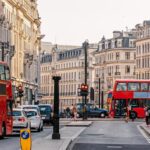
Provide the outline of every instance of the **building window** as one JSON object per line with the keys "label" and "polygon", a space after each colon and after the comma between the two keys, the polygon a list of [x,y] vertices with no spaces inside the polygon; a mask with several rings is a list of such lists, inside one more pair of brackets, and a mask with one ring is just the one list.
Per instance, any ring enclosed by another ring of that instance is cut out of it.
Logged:
{"label": "building window", "polygon": [[128,66],[125,66],[125,73],[130,73],[130,66],[126,65]]}
{"label": "building window", "polygon": [[118,51],[116,54],[116,60],[119,60],[120,54]]}
{"label": "building window", "polygon": [[125,58],[126,60],[130,60],[130,52],[125,52]]}

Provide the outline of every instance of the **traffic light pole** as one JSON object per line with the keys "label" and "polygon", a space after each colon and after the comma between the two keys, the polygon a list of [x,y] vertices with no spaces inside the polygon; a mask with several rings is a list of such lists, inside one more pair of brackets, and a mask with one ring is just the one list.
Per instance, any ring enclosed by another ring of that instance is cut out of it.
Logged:
{"label": "traffic light pole", "polygon": [[101,86],[101,79],[99,77],[99,92],[98,90],[99,96],[99,109],[100,107],[100,101],[101,89],[100,90]]}
{"label": "traffic light pole", "polygon": [[[87,84],[87,55],[88,45],[89,45],[87,41],[86,40],[83,44],[84,51],[85,55],[85,69],[84,67],[85,75],[85,79],[84,77],[85,80],[84,82],[86,86]],[[87,120],[87,116],[86,107],[87,100],[87,96],[86,94],[84,101],[84,109],[83,120]]]}

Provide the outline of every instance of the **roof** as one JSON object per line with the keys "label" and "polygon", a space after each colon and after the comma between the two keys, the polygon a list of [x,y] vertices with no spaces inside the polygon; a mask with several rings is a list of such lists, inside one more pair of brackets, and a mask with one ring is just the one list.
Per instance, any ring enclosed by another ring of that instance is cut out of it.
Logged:
{"label": "roof", "polygon": [[25,109],[23,110],[28,112],[29,111],[39,112],[35,109]]}
{"label": "roof", "polygon": [[118,79],[114,81],[119,82],[124,82],[122,81],[127,82],[150,82],[150,80],[137,79]]}

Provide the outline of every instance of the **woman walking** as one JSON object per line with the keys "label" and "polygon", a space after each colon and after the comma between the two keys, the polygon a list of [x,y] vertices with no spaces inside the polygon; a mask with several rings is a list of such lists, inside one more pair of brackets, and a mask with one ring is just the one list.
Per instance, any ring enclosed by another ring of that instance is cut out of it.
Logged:
{"label": "woman walking", "polygon": [[77,109],[75,105],[74,105],[72,109],[72,110],[74,121],[77,121]]}

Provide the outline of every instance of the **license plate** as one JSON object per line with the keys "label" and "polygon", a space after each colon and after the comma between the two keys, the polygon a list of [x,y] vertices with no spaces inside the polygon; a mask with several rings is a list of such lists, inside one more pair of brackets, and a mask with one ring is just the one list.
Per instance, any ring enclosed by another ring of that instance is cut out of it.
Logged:
{"label": "license plate", "polygon": [[42,117],[42,119],[45,119],[45,117]]}

